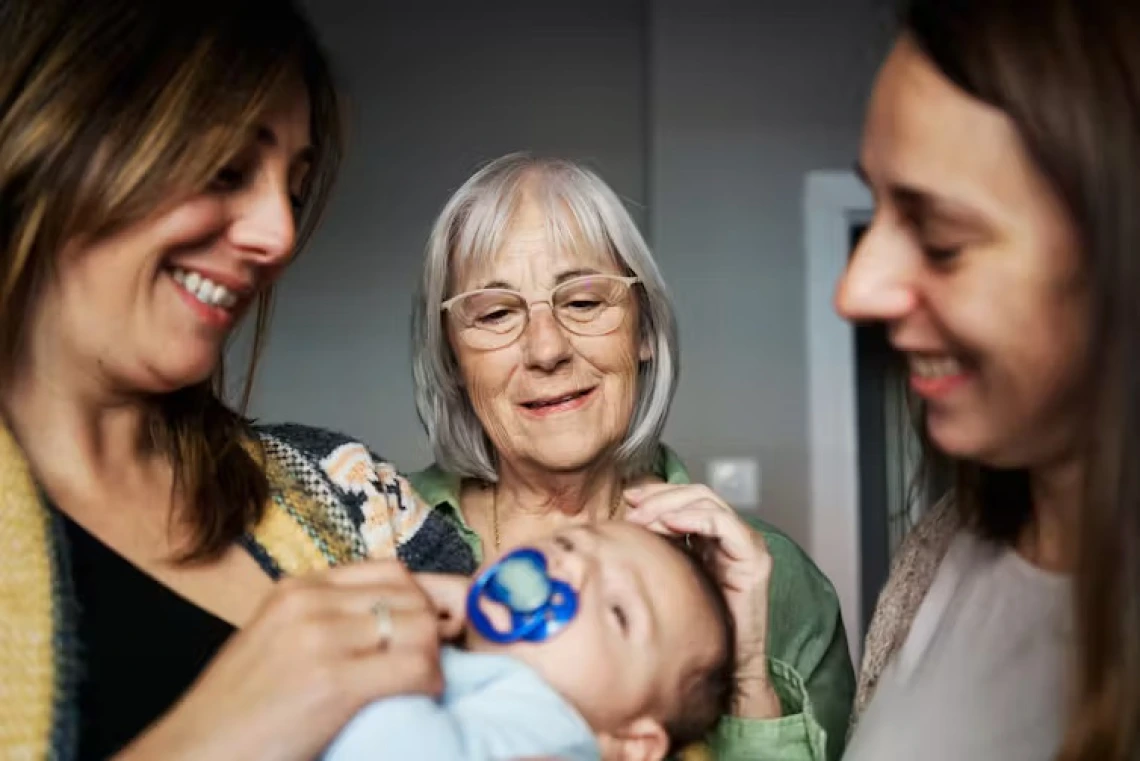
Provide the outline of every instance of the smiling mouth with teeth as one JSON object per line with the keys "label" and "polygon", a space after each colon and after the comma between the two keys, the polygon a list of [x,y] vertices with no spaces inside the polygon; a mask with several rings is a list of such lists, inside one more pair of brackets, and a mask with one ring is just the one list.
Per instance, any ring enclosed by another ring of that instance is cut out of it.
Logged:
{"label": "smiling mouth with teeth", "polygon": [[594,389],[586,389],[581,391],[571,393],[560,397],[542,401],[528,402],[523,403],[522,406],[531,410],[540,410],[565,404],[581,398],[591,393]]}
{"label": "smiling mouth with teeth", "polygon": [[912,357],[909,362],[911,371],[914,375],[923,378],[937,378],[960,375],[964,371],[961,363],[955,358],[946,356],[934,357]]}
{"label": "smiling mouth with teeth", "polygon": [[187,292],[203,304],[224,309],[229,309],[235,306],[239,299],[238,295],[222,285],[215,283],[196,272],[175,268],[171,271],[173,279]]}

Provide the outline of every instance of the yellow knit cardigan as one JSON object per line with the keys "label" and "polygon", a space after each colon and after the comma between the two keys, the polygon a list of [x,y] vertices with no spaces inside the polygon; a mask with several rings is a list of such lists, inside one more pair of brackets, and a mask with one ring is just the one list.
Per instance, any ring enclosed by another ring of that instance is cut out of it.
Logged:
{"label": "yellow knit cardigan", "polygon": [[[259,430],[271,495],[263,519],[245,541],[264,568],[276,575],[300,574],[359,559],[399,556],[403,558],[443,557],[430,569],[470,574],[474,559],[451,551],[462,542],[446,543],[446,532],[433,531],[428,510],[402,478],[360,443],[331,433],[294,425]],[[74,755],[76,722],[70,698],[76,671],[71,636],[72,617],[67,556],[58,538],[57,518],[45,503],[25,457],[10,432],[0,425],[0,759],[69,759]]]}

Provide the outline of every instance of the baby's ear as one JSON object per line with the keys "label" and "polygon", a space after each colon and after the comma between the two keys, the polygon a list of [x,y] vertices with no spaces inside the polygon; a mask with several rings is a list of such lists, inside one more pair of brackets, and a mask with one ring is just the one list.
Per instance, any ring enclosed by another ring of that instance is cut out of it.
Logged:
{"label": "baby's ear", "polygon": [[661,723],[651,717],[640,717],[615,733],[603,733],[598,736],[602,759],[606,761],[660,761],[665,758],[670,746],[668,735]]}

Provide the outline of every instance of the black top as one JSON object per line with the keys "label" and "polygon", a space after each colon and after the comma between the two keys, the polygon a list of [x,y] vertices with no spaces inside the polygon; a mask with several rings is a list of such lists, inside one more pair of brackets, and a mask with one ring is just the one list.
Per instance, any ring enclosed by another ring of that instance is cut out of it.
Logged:
{"label": "black top", "polygon": [[77,631],[81,669],[78,693],[80,761],[103,759],[119,751],[172,706],[183,695],[234,630],[233,626],[187,601],[125,560],[67,517],[63,515],[75,593],[79,608]]}

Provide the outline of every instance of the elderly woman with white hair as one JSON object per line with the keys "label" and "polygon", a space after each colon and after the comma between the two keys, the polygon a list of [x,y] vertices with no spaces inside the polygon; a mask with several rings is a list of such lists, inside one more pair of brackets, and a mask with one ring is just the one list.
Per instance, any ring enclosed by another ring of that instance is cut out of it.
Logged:
{"label": "elderly woman with white hair", "polygon": [[836,596],[828,580],[787,536],[759,521],[749,525],[707,487],[690,484],[682,463],[660,440],[678,378],[678,347],[673,311],[664,282],[641,235],[616,195],[597,175],[569,161],[510,155],[488,164],[467,181],[446,204],[432,231],[412,324],[416,403],[433,448],[436,465],[409,478],[432,509],[433,524],[451,528],[463,541],[437,543],[448,552],[468,554],[471,569],[484,558],[571,524],[624,518],[666,533],[695,533],[716,537],[722,550],[724,582],[737,624],[741,668],[737,715],[725,718],[710,743],[717,757],[835,759],[840,755],[855,684]]}

